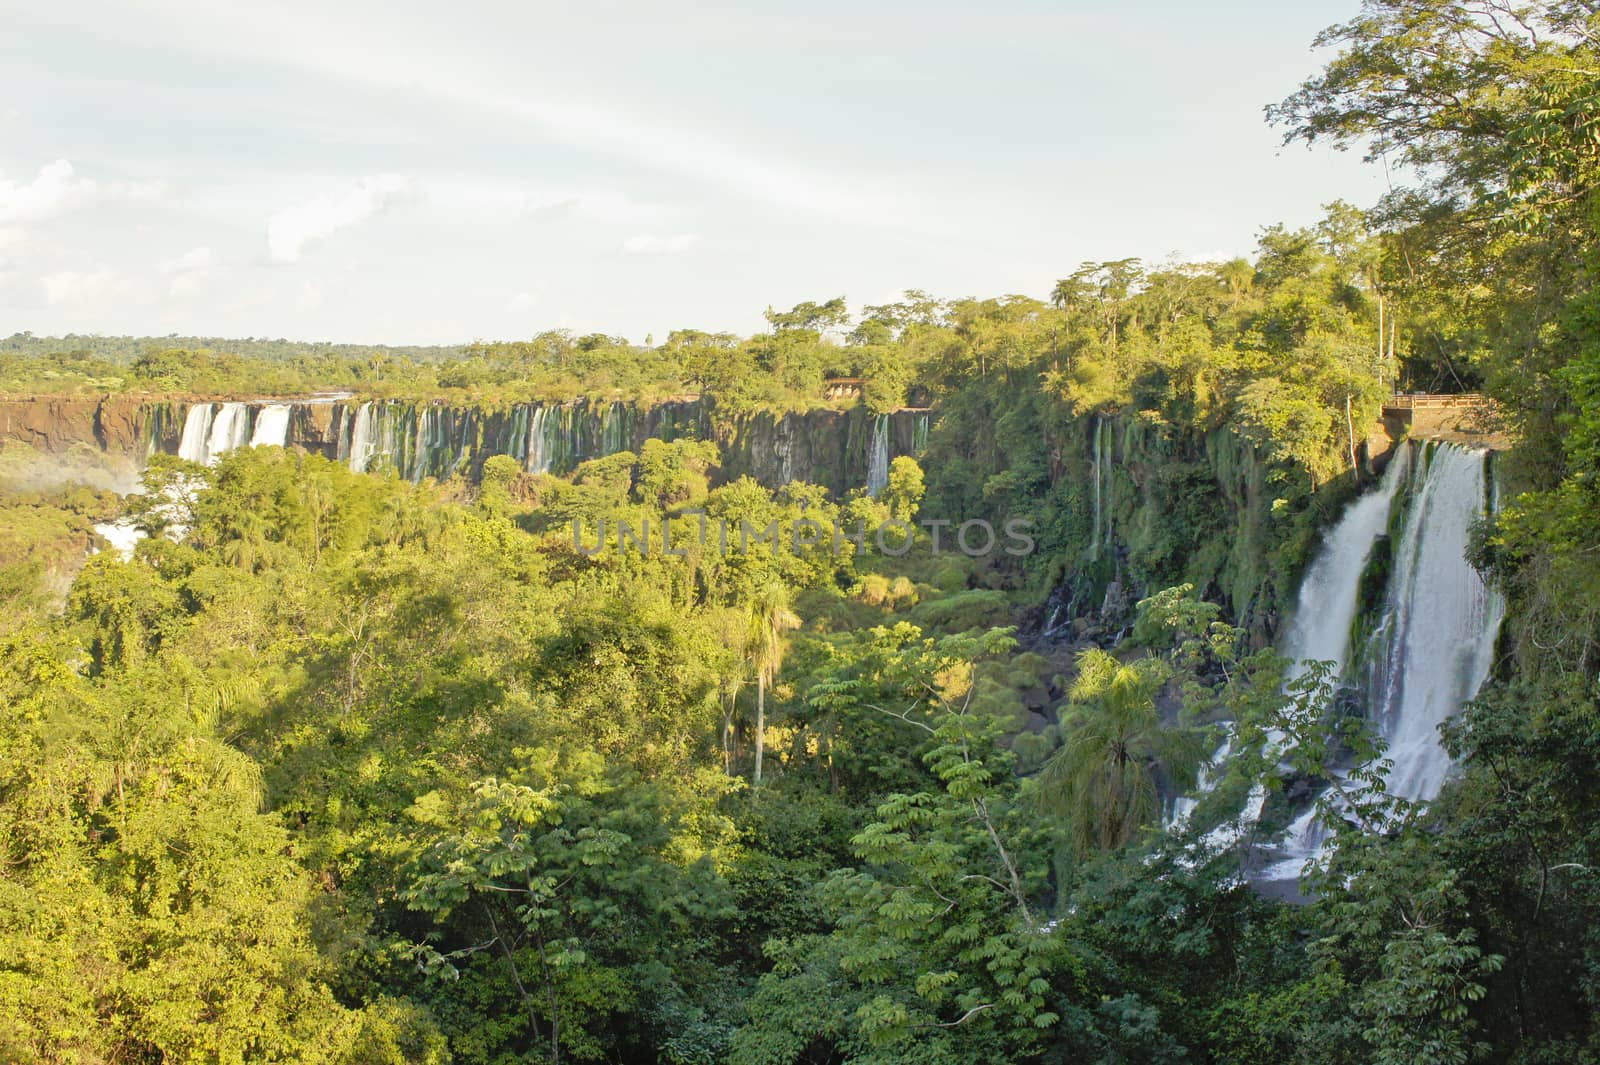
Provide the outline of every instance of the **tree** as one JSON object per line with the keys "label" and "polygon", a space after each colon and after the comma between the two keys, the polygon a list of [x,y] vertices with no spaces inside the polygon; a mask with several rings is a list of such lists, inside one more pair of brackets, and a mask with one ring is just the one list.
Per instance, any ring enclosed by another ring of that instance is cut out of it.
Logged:
{"label": "tree", "polygon": [[893,519],[909,523],[914,520],[925,491],[925,481],[921,465],[912,456],[897,456],[890,464],[887,483],[879,501],[888,508]]}
{"label": "tree", "polygon": [[766,693],[782,666],[785,652],[785,633],[799,626],[801,619],[790,609],[790,593],[788,587],[777,579],[762,585],[749,605],[746,649],[757,683],[757,706],[755,726],[755,747],[752,780],[756,787],[761,786],[765,741]]}
{"label": "tree", "polygon": [[1158,813],[1157,778],[1163,772],[1183,790],[1191,786],[1205,749],[1198,730],[1162,726],[1156,706],[1156,695],[1170,674],[1161,661],[1147,658],[1125,664],[1103,649],[1091,648],[1080,653],[1076,661],[1078,673],[1068,693],[1073,704],[1062,723],[1063,746],[1042,769],[1038,793],[1049,807],[1068,816],[1074,841],[1080,851],[1117,849],[1129,843],[1140,828],[1150,823]]}
{"label": "tree", "polygon": [[[1019,801],[1019,785],[1009,755],[998,748],[999,721],[973,709],[971,678],[978,661],[1003,652],[1013,644],[1005,630],[925,641],[912,629],[883,668],[898,697],[892,707],[859,707],[922,730],[930,745],[922,758],[929,775],[922,789],[887,795],[850,845],[860,866],[836,871],[816,891],[833,924],[827,933],[775,938],[765,948],[774,965],[751,1000],[750,1022],[735,1035],[730,1060],[745,1065],[841,1058],[871,1063],[1024,1060],[1039,1050],[1061,1019],[1054,1006],[1063,948],[1032,907],[1048,875],[1042,825],[1028,803]],[[830,699],[859,703],[866,689],[854,680],[831,686]]]}

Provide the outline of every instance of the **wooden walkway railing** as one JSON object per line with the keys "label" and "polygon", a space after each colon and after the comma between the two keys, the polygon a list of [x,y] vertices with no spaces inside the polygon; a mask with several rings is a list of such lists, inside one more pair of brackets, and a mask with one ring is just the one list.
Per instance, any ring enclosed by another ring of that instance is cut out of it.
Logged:
{"label": "wooden walkway railing", "polygon": [[1425,410],[1480,407],[1490,405],[1492,401],[1480,393],[1440,394],[1416,393],[1398,393],[1391,396],[1384,405],[1386,409],[1405,410]]}

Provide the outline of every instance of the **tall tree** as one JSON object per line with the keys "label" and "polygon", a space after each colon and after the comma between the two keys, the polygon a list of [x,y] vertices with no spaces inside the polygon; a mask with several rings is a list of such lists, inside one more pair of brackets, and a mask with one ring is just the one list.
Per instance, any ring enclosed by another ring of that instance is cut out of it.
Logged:
{"label": "tall tree", "polygon": [[1080,850],[1112,850],[1127,844],[1141,827],[1151,822],[1158,812],[1157,781],[1162,773],[1181,783],[1191,785],[1204,749],[1200,731],[1161,724],[1155,697],[1170,674],[1166,664],[1154,658],[1125,663],[1100,648],[1090,648],[1077,657],[1078,674],[1068,693],[1073,705],[1064,726],[1064,745],[1045,765],[1040,781],[1042,799],[1070,819],[1074,842]]}
{"label": "tall tree", "polygon": [[747,647],[757,684],[757,704],[753,784],[759,787],[762,779],[763,766],[766,692],[781,668],[786,650],[785,634],[800,625],[800,618],[791,610],[791,594],[789,588],[779,580],[772,580],[761,586],[750,605]]}

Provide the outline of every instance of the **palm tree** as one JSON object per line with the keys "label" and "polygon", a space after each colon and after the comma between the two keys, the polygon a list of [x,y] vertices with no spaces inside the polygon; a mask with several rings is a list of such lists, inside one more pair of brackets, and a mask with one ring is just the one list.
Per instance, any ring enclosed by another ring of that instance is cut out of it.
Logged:
{"label": "palm tree", "polygon": [[1156,781],[1162,773],[1180,787],[1191,787],[1205,752],[1202,730],[1162,726],[1155,698],[1167,678],[1166,665],[1155,658],[1126,663],[1095,647],[1077,655],[1078,674],[1068,694],[1073,706],[1062,724],[1064,744],[1045,765],[1040,775],[1041,799],[1071,819],[1075,843],[1080,852],[1095,848],[1107,851],[1127,844],[1141,826],[1153,821],[1158,811]]}
{"label": "palm tree", "polygon": [[753,786],[761,785],[764,750],[765,698],[767,689],[780,671],[785,651],[784,634],[800,625],[800,618],[790,610],[790,591],[781,581],[773,580],[760,587],[750,604],[748,637],[746,645],[757,682],[757,705]]}

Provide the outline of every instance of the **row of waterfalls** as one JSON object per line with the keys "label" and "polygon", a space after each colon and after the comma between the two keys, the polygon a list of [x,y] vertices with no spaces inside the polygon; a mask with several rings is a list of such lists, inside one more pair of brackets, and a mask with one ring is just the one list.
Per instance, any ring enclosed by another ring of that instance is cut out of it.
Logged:
{"label": "row of waterfalls", "polygon": [[[1331,662],[1336,703],[1361,712],[1384,740],[1389,794],[1426,801],[1436,796],[1450,771],[1450,757],[1440,744],[1439,726],[1474,698],[1491,671],[1505,604],[1466,559],[1472,526],[1496,506],[1492,453],[1448,444],[1409,442],[1399,446],[1377,486],[1355,499],[1327,532],[1302,578],[1293,612],[1279,639],[1279,650],[1292,661],[1291,679],[1303,675],[1312,661]],[[1313,805],[1300,811],[1271,853],[1273,859],[1255,872],[1258,881],[1293,881],[1305,861],[1320,850],[1327,834]],[[1259,788],[1249,796],[1241,821],[1245,831],[1261,816],[1266,793]],[[1216,778],[1232,749],[1231,738],[1214,754],[1200,785]],[[1172,821],[1187,817],[1196,805],[1193,796],[1175,800]]]}
{"label": "row of waterfalls", "polygon": [[212,464],[228,451],[245,446],[300,446],[344,463],[356,472],[393,473],[410,481],[476,475],[488,456],[509,455],[530,473],[568,474],[584,461],[643,447],[646,440],[716,439],[724,453],[723,476],[749,475],[772,487],[798,479],[822,484],[839,493],[861,487],[875,496],[887,486],[891,460],[898,455],[920,455],[927,445],[931,414],[920,409],[873,415],[863,411],[758,412],[719,423],[701,402],[691,401],[644,406],[627,403],[520,404],[505,410],[393,401],[359,401],[337,398],[193,403],[179,417],[168,409],[151,415],[150,451],[167,451],[195,463]]}

